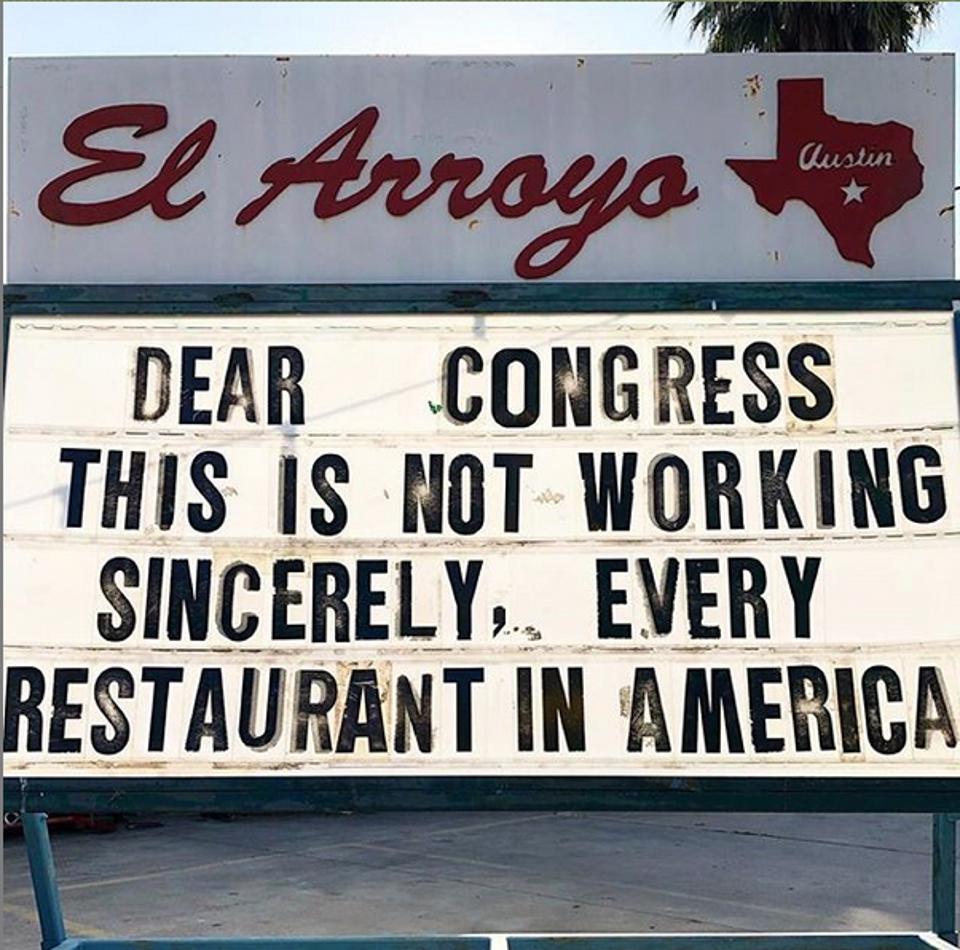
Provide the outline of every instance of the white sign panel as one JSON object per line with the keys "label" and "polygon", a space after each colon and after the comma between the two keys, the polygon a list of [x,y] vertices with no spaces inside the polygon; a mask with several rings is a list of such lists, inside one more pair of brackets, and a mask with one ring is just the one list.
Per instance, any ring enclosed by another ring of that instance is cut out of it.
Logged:
{"label": "white sign panel", "polygon": [[363,57],[160,57],[14,60],[11,67],[9,277],[12,282],[342,282],[932,279],[953,277],[953,57],[949,55],[771,55],[532,57],[494,59]]}
{"label": "white sign panel", "polygon": [[960,768],[960,642],[954,617],[960,562],[960,434],[950,318],[945,314],[896,315],[438,316],[15,318],[7,380],[5,509],[6,769],[13,775],[271,774],[280,769],[309,774],[668,774],[937,776]]}

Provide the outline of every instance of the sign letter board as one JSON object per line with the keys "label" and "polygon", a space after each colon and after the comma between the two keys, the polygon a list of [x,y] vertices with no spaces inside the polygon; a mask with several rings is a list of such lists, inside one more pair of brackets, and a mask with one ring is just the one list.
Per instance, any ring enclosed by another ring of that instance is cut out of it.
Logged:
{"label": "sign letter board", "polygon": [[181,317],[16,317],[12,321],[7,381],[5,509],[6,769],[11,776],[86,776],[503,774],[931,777],[957,774],[960,653],[954,613],[960,554],[960,438],[951,324],[948,314],[697,314],[652,315]]}

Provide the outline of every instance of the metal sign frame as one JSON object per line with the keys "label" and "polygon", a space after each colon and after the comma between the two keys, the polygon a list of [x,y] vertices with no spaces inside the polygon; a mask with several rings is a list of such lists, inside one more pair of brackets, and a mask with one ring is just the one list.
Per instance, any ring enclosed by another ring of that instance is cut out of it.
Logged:
{"label": "metal sign frame", "polygon": [[[491,945],[487,937],[245,938],[127,940],[70,938],[64,928],[45,813],[341,811],[410,810],[626,810],[647,811],[933,813],[931,929],[924,933],[695,935],[508,936],[509,950],[625,950],[633,947],[681,950],[918,950],[931,947],[946,950],[957,945],[957,824],[960,819],[960,773],[956,777],[903,779],[783,778],[520,777],[366,778],[177,778],[76,779],[4,778],[5,808],[21,811],[42,936],[41,950],[229,950],[242,945],[267,950],[481,950]],[[215,314],[270,315],[360,313],[536,313],[730,311],[950,311],[960,299],[960,281],[855,282],[707,283],[248,285],[9,285],[4,288],[4,341],[8,340],[9,318],[44,314],[61,316]],[[960,309],[954,315],[956,358],[960,386]]]}

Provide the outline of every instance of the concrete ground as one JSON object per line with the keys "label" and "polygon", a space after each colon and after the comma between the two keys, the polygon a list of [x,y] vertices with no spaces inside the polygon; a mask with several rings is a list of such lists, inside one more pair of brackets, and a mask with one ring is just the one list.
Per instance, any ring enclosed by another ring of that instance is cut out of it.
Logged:
{"label": "concrete ground", "polygon": [[[53,841],[69,934],[77,936],[269,935],[370,933],[742,931],[828,929],[920,930],[929,928],[930,820],[927,816],[797,816],[664,814],[448,813],[238,818],[230,822],[201,818],[161,817],[159,828],[133,825],[105,834],[56,831]],[[37,950],[39,940],[22,837],[9,837],[4,844],[4,947],[8,950]]]}

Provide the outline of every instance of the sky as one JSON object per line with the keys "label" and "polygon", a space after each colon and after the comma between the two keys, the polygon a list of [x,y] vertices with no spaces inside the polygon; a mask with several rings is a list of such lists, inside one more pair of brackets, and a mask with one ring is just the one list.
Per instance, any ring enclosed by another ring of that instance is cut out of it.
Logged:
{"label": "sky", "polygon": [[[219,53],[300,54],[309,53],[406,53],[411,54],[701,52],[702,40],[690,40],[686,23],[667,24],[662,2],[471,2],[357,2],[273,3],[251,2],[8,2],[3,5],[4,55],[108,55],[112,54]],[[937,24],[923,39],[917,48],[932,51],[960,51],[960,4],[944,3],[939,11]]]}
{"label": "sky", "polygon": [[[666,22],[663,2],[218,2],[8,2],[3,3],[3,40],[5,60],[12,56],[183,54],[487,54],[694,53],[703,51],[703,40],[689,38],[688,21]],[[918,51],[960,51],[960,3],[943,3],[935,25],[918,43]],[[960,184],[960,161],[955,178]]]}
{"label": "sky", "polygon": [[666,26],[663,3],[526,3],[522,2],[268,3],[250,2],[78,3],[4,3],[5,52],[13,55],[155,53],[256,53],[279,54],[328,53],[469,53],[672,52],[697,51],[701,44],[689,42],[686,28]]}

